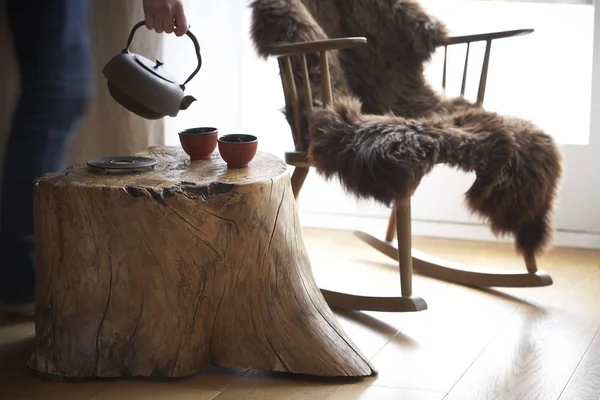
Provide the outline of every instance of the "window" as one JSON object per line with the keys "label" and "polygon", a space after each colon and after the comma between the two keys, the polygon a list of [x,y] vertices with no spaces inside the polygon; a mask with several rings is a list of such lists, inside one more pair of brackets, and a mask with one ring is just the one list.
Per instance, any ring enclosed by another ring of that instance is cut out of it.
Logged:
{"label": "window", "polygon": [[[594,21],[594,7],[591,0],[486,0],[448,1],[422,0],[423,4],[435,15],[447,24],[453,34],[466,34],[525,28],[535,28],[534,33],[526,36],[497,40],[493,41],[485,102],[486,109],[530,119],[554,136],[560,144],[588,145],[589,141]],[[448,53],[448,72],[447,95],[457,95],[460,91],[466,46],[450,46]],[[484,41],[471,45],[468,68],[466,96],[475,100],[485,46]],[[439,51],[427,69],[429,80],[441,90],[443,51]]]}

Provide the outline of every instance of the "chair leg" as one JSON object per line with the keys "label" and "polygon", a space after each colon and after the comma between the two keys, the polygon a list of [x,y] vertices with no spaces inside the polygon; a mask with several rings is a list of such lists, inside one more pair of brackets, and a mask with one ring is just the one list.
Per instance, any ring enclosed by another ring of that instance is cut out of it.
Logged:
{"label": "chair leg", "polygon": [[389,230],[397,229],[397,236],[398,250],[395,250],[395,256],[399,263],[401,296],[397,297],[383,297],[363,296],[337,292],[321,289],[321,292],[328,303],[331,307],[352,310],[372,311],[395,312],[409,312],[422,311],[427,309],[427,303],[420,297],[412,296],[412,278],[413,262],[411,254],[411,228],[410,205],[396,204],[392,215],[393,219],[390,223]]}
{"label": "chair leg", "polygon": [[401,289],[401,293],[402,297],[408,297],[412,296],[412,276],[413,272],[412,251],[412,242],[411,219],[410,202],[406,204],[395,203],[395,221],[397,237],[397,250],[399,266]]}
{"label": "chair leg", "polygon": [[295,167],[294,171],[291,177],[291,184],[294,197],[297,199],[300,191],[305,181],[309,171],[309,167]]}
{"label": "chair leg", "polygon": [[524,257],[526,267],[529,273],[534,274],[538,273],[537,262],[535,256],[529,254]]}

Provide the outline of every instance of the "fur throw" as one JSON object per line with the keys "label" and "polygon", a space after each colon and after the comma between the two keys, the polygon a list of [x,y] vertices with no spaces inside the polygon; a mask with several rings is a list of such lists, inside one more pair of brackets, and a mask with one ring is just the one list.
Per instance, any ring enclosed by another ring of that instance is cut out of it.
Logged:
{"label": "fur throw", "polygon": [[[388,206],[394,201],[408,201],[424,177],[437,164],[443,163],[477,175],[475,182],[466,194],[469,209],[488,221],[495,235],[514,234],[518,251],[527,256],[537,254],[551,238],[550,218],[561,173],[561,157],[552,138],[530,122],[485,111],[460,98],[448,99],[436,93],[424,79],[424,66],[438,46],[447,40],[447,32],[443,24],[427,14],[415,0],[252,0],[253,17],[251,34],[257,50],[262,57],[271,56],[270,47],[277,44],[301,42],[348,36],[365,36],[368,44],[339,52],[329,52],[334,104],[326,109],[321,108],[321,77],[317,55],[306,55],[314,109],[306,109],[304,102],[300,101],[302,131],[308,144],[309,158],[319,173],[328,178],[337,177],[348,191],[359,197],[368,197]],[[298,98],[303,99],[303,83],[298,57],[291,57]],[[290,108],[286,103],[286,117],[292,129],[296,126]]]}
{"label": "fur throw", "polygon": [[314,126],[309,156],[318,171],[327,178],[338,177],[344,187],[358,197],[368,197],[387,205],[396,200],[401,202],[408,201],[425,175],[437,164],[442,163],[476,174],[476,179],[466,194],[467,204],[471,211],[488,220],[494,233],[498,235],[511,234],[515,235],[517,250],[526,255],[536,255],[551,238],[550,216],[554,204],[558,182],[561,175],[561,157],[552,138],[530,122],[481,110],[473,110],[435,118],[407,119],[391,115],[382,116],[361,114],[359,101],[351,98],[341,98],[328,108],[314,109],[310,116],[310,123]]}

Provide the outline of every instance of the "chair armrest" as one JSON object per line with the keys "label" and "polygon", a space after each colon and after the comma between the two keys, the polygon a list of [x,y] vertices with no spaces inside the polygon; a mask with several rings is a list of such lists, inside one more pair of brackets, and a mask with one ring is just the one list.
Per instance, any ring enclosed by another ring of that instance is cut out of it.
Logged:
{"label": "chair armrest", "polygon": [[520,36],[527,35],[535,31],[532,29],[519,29],[517,30],[512,30],[469,35],[457,36],[453,36],[449,37],[445,44],[448,45],[457,44],[461,44],[479,41],[487,41],[497,39]]}
{"label": "chair armrest", "polygon": [[325,51],[346,49],[358,46],[366,43],[368,41],[363,37],[343,37],[345,38],[340,38],[324,40],[274,45],[269,47],[269,53],[274,56],[285,56],[306,53],[312,53]]}

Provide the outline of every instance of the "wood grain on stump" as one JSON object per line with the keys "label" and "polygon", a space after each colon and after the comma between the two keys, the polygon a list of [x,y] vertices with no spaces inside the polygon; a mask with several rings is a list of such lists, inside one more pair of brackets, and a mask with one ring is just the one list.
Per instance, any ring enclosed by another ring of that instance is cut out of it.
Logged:
{"label": "wood grain on stump", "polygon": [[369,376],[377,373],[344,332],[322,296],[313,278],[299,223],[288,172],[284,163],[274,156],[259,152],[249,168],[229,170],[216,152],[210,161],[191,162],[182,149],[160,147],[138,155],[153,157],[159,161],[153,172],[101,175],[80,165],[39,179],[35,188],[36,301],[36,347],[30,361],[31,368],[43,373],[67,377],[111,377],[134,376],[181,377],[199,372],[209,365],[237,367],[325,376]]}

